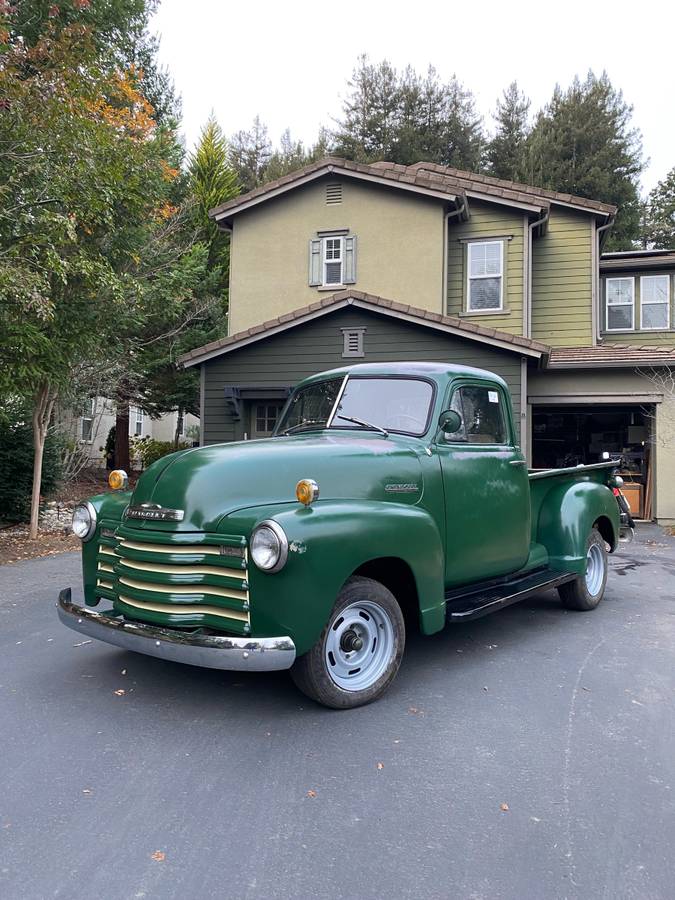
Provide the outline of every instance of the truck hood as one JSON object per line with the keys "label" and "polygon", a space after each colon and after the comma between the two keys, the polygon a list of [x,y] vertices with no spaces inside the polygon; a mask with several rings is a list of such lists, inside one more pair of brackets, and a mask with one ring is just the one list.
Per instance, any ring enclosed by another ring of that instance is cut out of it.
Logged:
{"label": "truck hood", "polygon": [[181,522],[132,520],[127,523],[135,528],[168,531],[217,531],[220,520],[236,510],[253,506],[295,502],[295,486],[301,478],[313,478],[320,486],[319,502],[337,499],[364,499],[411,503],[418,503],[424,490],[419,454],[425,451],[420,441],[395,435],[386,438],[370,433],[323,434],[299,435],[261,440],[211,445],[170,455],[153,464],[141,475],[132,496],[131,505],[151,504],[166,508],[184,510]]}

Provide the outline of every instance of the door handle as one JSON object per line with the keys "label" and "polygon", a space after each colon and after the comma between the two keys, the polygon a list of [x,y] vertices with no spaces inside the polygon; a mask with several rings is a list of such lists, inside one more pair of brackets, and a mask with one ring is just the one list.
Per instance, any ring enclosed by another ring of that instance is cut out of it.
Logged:
{"label": "door handle", "polygon": [[509,465],[513,466],[517,466],[521,465],[526,466],[527,462],[524,460],[515,459],[517,460],[513,460],[509,461]]}

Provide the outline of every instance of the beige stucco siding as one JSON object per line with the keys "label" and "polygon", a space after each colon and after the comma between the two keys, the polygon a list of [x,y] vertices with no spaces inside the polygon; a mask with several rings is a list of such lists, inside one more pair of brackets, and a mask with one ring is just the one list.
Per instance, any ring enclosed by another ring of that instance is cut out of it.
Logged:
{"label": "beige stucco siding", "polygon": [[532,254],[532,337],[554,346],[588,346],[592,344],[593,246],[594,235],[593,220],[591,215],[553,205],[546,233],[533,241]]}
{"label": "beige stucco siding", "polygon": [[[231,247],[230,318],[229,330],[232,334],[321,299],[327,293],[309,285],[308,256],[309,241],[322,230],[345,229],[357,237],[357,289],[433,311],[442,312],[444,202],[399,190],[344,180],[342,204],[326,205],[325,179],[290,192],[235,216]],[[333,176],[328,181],[335,183],[341,180]]]}
{"label": "beige stucco siding", "polygon": [[[470,220],[459,225],[450,221],[448,240],[447,275],[448,279],[447,314],[466,316],[478,324],[517,334],[523,334],[524,249],[526,237],[526,227],[523,213],[498,204],[470,201]],[[484,239],[504,237],[505,269],[504,312],[493,314],[466,312],[467,279],[466,246],[467,239]]]}
{"label": "beige stucco siding", "polygon": [[568,371],[531,371],[528,376],[528,406],[553,402],[564,402],[568,397],[570,405],[614,403],[639,406],[644,409],[653,409],[652,434],[652,447],[654,455],[654,516],[662,523],[675,522],[675,394],[655,379],[632,370],[616,369]]}

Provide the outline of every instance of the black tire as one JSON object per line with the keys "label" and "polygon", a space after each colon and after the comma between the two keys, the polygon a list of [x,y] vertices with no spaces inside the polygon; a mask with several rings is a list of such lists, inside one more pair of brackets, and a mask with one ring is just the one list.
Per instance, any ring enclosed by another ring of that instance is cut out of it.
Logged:
{"label": "black tire", "polygon": [[[361,706],[378,699],[387,689],[399,669],[405,645],[405,625],[401,609],[393,594],[379,582],[366,577],[354,576],[347,581],[341,590],[324,629],[313,647],[295,662],[290,673],[297,687],[306,695],[322,705],[336,709],[346,709]],[[334,666],[356,663],[363,659],[362,667],[340,678],[329,661],[332,657]],[[344,687],[349,678],[355,678],[353,686]],[[361,646],[354,650],[350,648],[361,639]],[[351,613],[346,617],[341,614],[349,607]],[[366,681],[372,672],[372,683],[360,684]],[[333,656],[329,655],[337,643],[338,648]],[[361,681],[356,680],[361,671]]]}
{"label": "black tire", "polygon": [[[558,591],[563,604],[569,609],[581,611],[589,611],[595,609],[602,599],[605,591],[608,569],[607,553],[604,539],[595,527],[589,535],[587,542],[587,573],[575,579],[560,586]],[[590,566],[600,566],[589,571]],[[594,577],[589,577],[592,571]]]}

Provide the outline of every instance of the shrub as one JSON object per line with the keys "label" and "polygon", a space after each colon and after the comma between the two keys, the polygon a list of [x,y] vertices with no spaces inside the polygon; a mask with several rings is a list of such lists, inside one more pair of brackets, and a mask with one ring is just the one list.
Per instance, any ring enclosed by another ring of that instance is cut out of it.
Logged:
{"label": "shrub", "polygon": [[132,454],[139,457],[142,463],[143,468],[146,468],[159,459],[178,450],[187,449],[192,445],[181,441],[177,449],[171,441],[160,441],[149,438],[144,438],[132,441]]}
{"label": "shrub", "polygon": [[[29,517],[32,486],[34,453],[32,427],[29,421],[11,422],[0,418],[0,520],[7,522],[23,522]],[[41,486],[41,494],[46,497],[56,489],[60,476],[62,435],[50,431],[45,442]]]}

